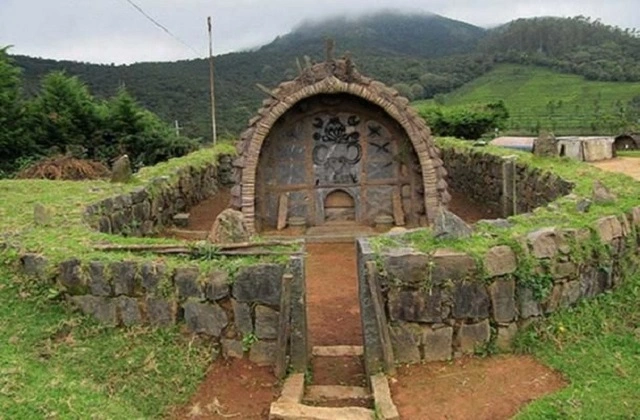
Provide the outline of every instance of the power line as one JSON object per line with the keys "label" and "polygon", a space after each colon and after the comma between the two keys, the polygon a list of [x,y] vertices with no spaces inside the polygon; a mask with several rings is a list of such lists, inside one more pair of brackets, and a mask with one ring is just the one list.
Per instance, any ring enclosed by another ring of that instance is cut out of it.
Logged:
{"label": "power line", "polygon": [[188,48],[198,56],[202,55],[194,48],[175,35],[167,28],[160,23],[143,10],[141,7],[136,4],[131,0],[124,0],[128,3],[133,7],[146,18],[173,38],[184,46]]}

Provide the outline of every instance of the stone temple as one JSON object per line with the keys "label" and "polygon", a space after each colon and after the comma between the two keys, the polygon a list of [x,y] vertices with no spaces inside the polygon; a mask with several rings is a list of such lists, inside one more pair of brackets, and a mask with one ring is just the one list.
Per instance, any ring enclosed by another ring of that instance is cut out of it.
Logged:
{"label": "stone temple", "polygon": [[236,161],[236,184],[232,191],[232,206],[243,213],[246,224],[251,233],[274,230],[293,220],[308,227],[334,224],[338,226],[348,224],[372,226],[382,219],[394,225],[411,227],[428,225],[433,219],[439,206],[446,205],[450,199],[447,189],[445,168],[425,122],[409,105],[409,101],[393,89],[358,73],[349,58],[306,66],[296,79],[282,83],[270,93],[259,112],[249,123],[238,144],[239,157]]}

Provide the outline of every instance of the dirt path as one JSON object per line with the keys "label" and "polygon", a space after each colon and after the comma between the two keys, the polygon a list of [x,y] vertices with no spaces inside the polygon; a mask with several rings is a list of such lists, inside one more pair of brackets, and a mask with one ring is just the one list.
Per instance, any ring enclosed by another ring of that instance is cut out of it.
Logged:
{"label": "dirt path", "polygon": [[402,419],[495,420],[511,418],[523,406],[535,399],[558,390],[567,385],[559,374],[537,362],[534,358],[526,356],[496,356],[485,359],[468,358],[455,360],[451,363],[433,363],[409,366],[399,368],[397,377],[391,380],[392,396]]}
{"label": "dirt path", "polygon": [[362,345],[362,335],[359,309],[356,262],[356,252],[354,243],[330,243],[328,244],[307,244],[306,276],[307,292],[307,310],[311,345]]}
{"label": "dirt path", "polygon": [[594,166],[606,171],[622,173],[630,176],[637,180],[640,180],[640,158],[630,157],[619,157],[614,159],[590,163]]}
{"label": "dirt path", "polygon": [[246,360],[233,359],[225,360],[220,359],[213,364],[196,392],[187,404],[172,411],[169,418],[175,420],[190,419],[215,420],[232,418],[236,419],[257,420],[268,419],[270,404],[279,396],[279,384],[270,367],[259,367]]}

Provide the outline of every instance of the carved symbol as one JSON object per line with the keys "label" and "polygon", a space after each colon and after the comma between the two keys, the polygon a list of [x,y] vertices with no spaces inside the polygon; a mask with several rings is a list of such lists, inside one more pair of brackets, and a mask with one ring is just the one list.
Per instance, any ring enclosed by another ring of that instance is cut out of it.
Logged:
{"label": "carved symbol", "polygon": [[313,124],[312,122],[313,127],[320,129],[324,126],[324,123],[322,119],[320,118],[315,118]]}
{"label": "carved symbol", "polygon": [[375,125],[371,124],[368,126],[369,132],[369,136],[372,137],[381,137],[382,134],[381,133],[382,127],[378,125]]}
{"label": "carved symbol", "polygon": [[387,142],[382,145],[372,142],[369,142],[369,144],[370,144],[376,148],[376,153],[385,153],[389,154],[392,152],[389,150],[390,142]]}
{"label": "carved symbol", "polygon": [[[358,182],[354,167],[362,158],[362,148],[359,142],[360,133],[351,128],[348,134],[346,125],[337,117],[331,117],[326,123],[320,118],[316,118],[312,125],[319,130],[314,133],[313,137],[316,142],[312,154],[313,162],[320,172],[320,178],[327,182],[350,183]],[[358,125],[360,121],[359,117],[353,115],[348,118],[347,124],[351,127]]]}

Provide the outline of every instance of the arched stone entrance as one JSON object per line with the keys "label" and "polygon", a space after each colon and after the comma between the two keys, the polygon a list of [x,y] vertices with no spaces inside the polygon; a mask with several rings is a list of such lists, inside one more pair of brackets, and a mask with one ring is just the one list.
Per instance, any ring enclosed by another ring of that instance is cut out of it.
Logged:
{"label": "arched stone entrance", "polygon": [[[253,231],[275,228],[284,211],[287,217],[305,218],[307,226],[321,225],[342,212],[344,218],[351,217],[356,223],[372,225],[377,215],[393,216],[396,224],[423,225],[432,221],[437,208],[449,201],[443,165],[426,124],[396,91],[380,83],[359,75],[349,60],[338,60],[307,67],[297,79],[282,84],[274,90],[257,117],[251,120],[249,129],[244,132],[238,145],[240,156],[236,161],[238,170],[237,184],[233,191],[233,205],[244,213],[247,226]],[[331,207],[335,191],[341,191],[353,199],[353,207]]]}

